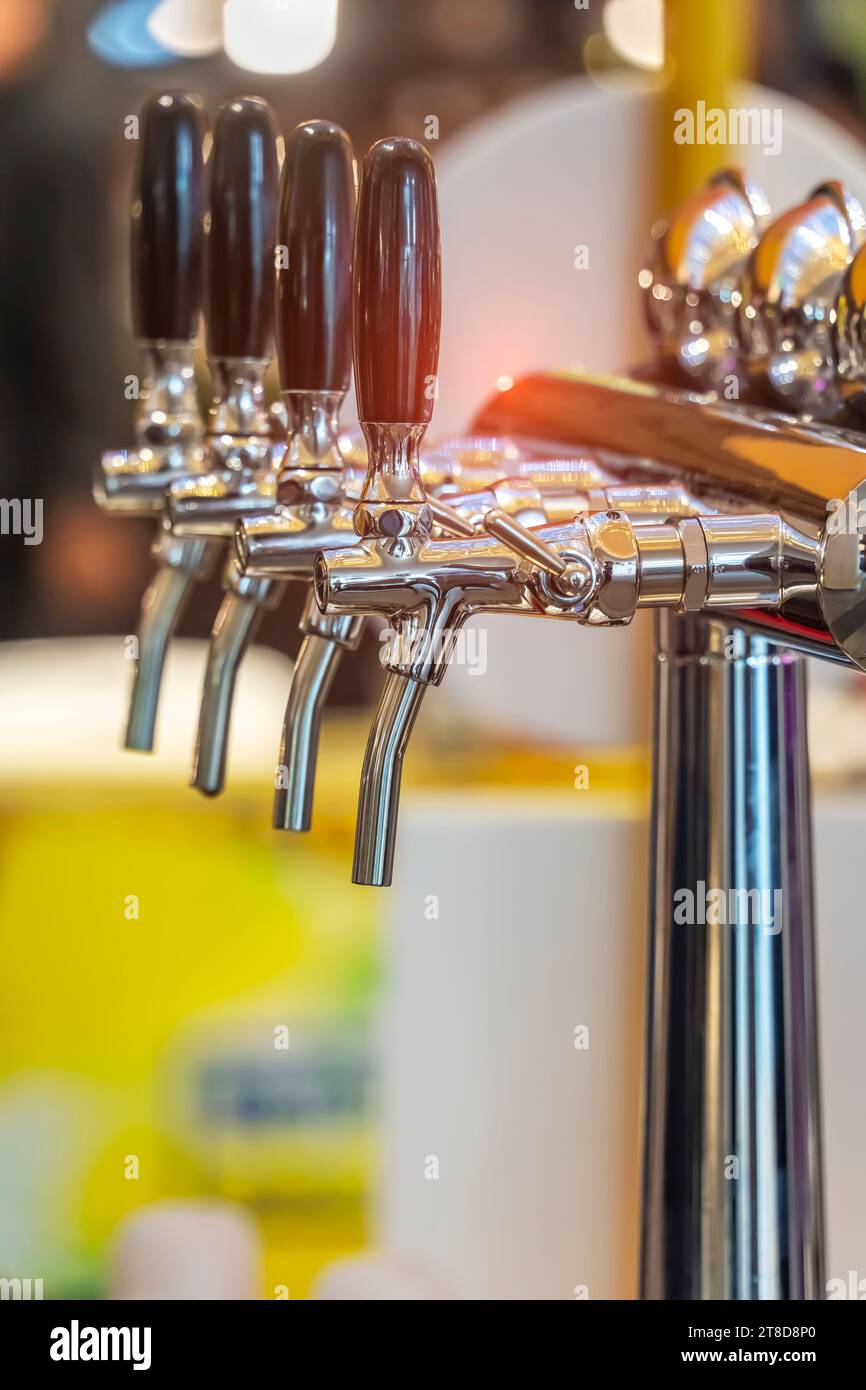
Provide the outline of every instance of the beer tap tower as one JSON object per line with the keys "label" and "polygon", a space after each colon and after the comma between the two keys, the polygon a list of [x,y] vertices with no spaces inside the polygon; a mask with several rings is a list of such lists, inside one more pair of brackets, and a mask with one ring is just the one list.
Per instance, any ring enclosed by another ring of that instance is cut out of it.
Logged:
{"label": "beer tap tower", "polygon": [[[411,447],[430,416],[416,385],[434,367],[438,249],[427,158],[393,142],[370,153],[359,197],[358,246],[371,251],[356,255],[356,369],[359,403],[371,445],[368,477],[355,520],[361,543],[320,556],[315,591],[325,613],[377,612],[410,633],[411,660],[391,667],[368,744],[359,807],[354,878],[380,884],[390,877],[400,766],[423,692],[443,679],[452,638],[471,612],[514,611],[604,627],[628,622],[639,606],[658,609],[658,638],[641,1292],[647,1298],[812,1299],[823,1296],[823,1225],[812,902],[812,858],[803,653],[864,665],[862,542],[833,525],[836,498],[860,497],[866,476],[866,451],[858,436],[760,408],[629,381],[603,384],[566,375],[525,379],[484,407],[475,428],[541,451],[599,450],[605,462],[653,460],[647,482],[678,481],[704,509],[636,522],[611,508],[533,531],[495,511],[482,517],[481,534],[462,540],[431,539],[424,490]],[[802,294],[767,295],[760,309],[739,290],[733,303],[748,323],[759,312],[773,324],[779,349],[819,302],[828,311],[860,237],[856,213],[833,191],[819,196],[838,243],[806,256],[796,278]],[[781,921],[676,918],[676,893],[710,887],[733,903],[769,894],[784,905]],[[403,245],[386,209],[413,201],[414,245]],[[753,222],[752,251],[743,271],[744,284],[757,283],[766,264]],[[811,345],[800,369],[804,376],[825,360]],[[381,346],[389,333],[401,347],[389,356]],[[375,306],[365,299],[364,283],[377,285]],[[741,342],[736,315],[727,315],[735,342]]]}
{"label": "beer tap tower", "polygon": [[[289,431],[283,457],[268,440],[260,389],[266,334],[208,343],[220,386],[207,467],[196,430],[131,463],[106,462],[104,498],[167,498],[165,545],[213,547],[237,524],[224,607],[214,629],[195,783],[208,792],[220,788],[233,675],[261,608],[287,579],[313,580],[280,752],[289,775],[274,808],[278,828],[308,827],[320,711],[340,652],[356,644],[365,615],[389,624],[385,684],[365,749],[352,878],[361,885],[391,882],[402,763],[425,692],[444,680],[462,625],[477,612],[507,612],[603,628],[627,624],[640,607],[658,612],[644,1137],[641,1296],[666,1299],[816,1299],[824,1294],[823,1210],[812,887],[812,830],[805,718],[807,654],[866,670],[866,566],[859,520],[866,491],[866,444],[835,421],[861,418],[863,394],[864,213],[844,189],[830,182],[773,222],[762,194],[736,171],[723,171],[660,228],[641,278],[657,358],[651,370],[616,380],[564,374],[526,377],[484,406],[473,428],[491,444],[485,470],[421,451],[436,395],[440,309],[440,264],[435,176],[428,153],[412,140],[386,139],[367,152],[360,181],[352,272],[354,371],[366,466],[363,486],[339,454],[336,417],[347,380],[348,231],[354,206],[348,142],[335,126],[310,121],[289,139],[278,232],[289,253],[277,283],[278,350]],[[706,894],[713,902],[684,917],[676,903]],[[209,335],[229,323],[209,304]],[[236,150],[225,169],[250,168]]]}

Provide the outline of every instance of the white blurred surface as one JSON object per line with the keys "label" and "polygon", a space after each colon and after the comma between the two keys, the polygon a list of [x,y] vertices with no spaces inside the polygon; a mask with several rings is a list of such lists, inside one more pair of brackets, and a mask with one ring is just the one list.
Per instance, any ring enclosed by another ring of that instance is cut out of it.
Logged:
{"label": "white blurred surface", "polygon": [[410,1261],[401,1260],[392,1256],[378,1254],[346,1258],[330,1265],[319,1278],[312,1296],[318,1301],[441,1301],[450,1299],[449,1292],[429,1276],[429,1270]]}
{"label": "white blurred surface", "polygon": [[158,1202],[135,1210],[118,1226],[110,1258],[109,1297],[121,1300],[247,1300],[261,1297],[263,1251],[259,1231],[248,1209],[215,1199],[193,1199]]}
{"label": "white blurred surface", "polygon": [[[381,1242],[394,1256],[429,1269],[430,1276],[465,1298],[573,1299],[582,1285],[592,1298],[632,1298],[636,1286],[639,1092],[645,926],[645,826],[631,804],[576,790],[563,797],[533,799],[528,794],[412,799],[403,812],[389,919],[386,1023],[384,1033],[385,1159],[381,1195]],[[589,1048],[575,1048],[575,1028],[589,1027]],[[438,918],[429,918],[429,895],[437,897]],[[428,1177],[431,1157],[438,1159],[439,1178]]]}
{"label": "white blurred surface", "polygon": [[[155,752],[148,754],[125,751],[122,744],[133,665],[125,656],[124,637],[54,639],[0,644],[0,781],[121,781],[185,781],[189,778],[207,650],[207,642],[178,638],[169,647],[157,723]],[[292,668],[289,660],[270,648],[252,646],[239,672],[229,748],[229,775],[266,776],[277,761],[280,732]]]}

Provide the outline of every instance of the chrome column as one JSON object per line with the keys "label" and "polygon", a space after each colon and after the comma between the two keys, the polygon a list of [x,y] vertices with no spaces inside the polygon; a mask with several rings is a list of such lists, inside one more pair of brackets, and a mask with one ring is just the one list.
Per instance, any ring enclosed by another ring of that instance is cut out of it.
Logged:
{"label": "chrome column", "polygon": [[823,1297],[823,1215],[813,925],[811,814],[805,718],[806,686],[804,659],[767,640],[711,620],[659,614],[645,1100],[641,1296],[650,1299],[811,1299]]}

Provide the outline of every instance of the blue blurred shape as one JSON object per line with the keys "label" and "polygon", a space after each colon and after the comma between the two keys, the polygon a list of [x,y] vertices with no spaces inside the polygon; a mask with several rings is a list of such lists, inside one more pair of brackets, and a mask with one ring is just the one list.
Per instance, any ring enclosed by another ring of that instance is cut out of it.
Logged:
{"label": "blue blurred shape", "polygon": [[164,66],[179,60],[179,56],[165,48],[149,31],[148,21],[159,0],[117,0],[98,12],[88,28],[88,42],[91,49],[100,59],[113,65],[130,68],[139,67]]}

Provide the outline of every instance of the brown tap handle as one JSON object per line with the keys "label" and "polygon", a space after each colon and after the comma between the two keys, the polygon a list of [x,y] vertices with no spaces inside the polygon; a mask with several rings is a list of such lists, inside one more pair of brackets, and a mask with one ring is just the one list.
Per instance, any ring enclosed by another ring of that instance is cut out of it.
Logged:
{"label": "brown tap handle", "polygon": [[270,105],[258,97],[244,97],[223,104],[214,124],[213,143],[208,163],[209,180],[210,224],[206,247],[205,310],[208,355],[212,360],[232,358],[264,359],[273,355],[274,265],[278,169],[275,120]]}
{"label": "brown tap handle", "polygon": [[140,341],[190,341],[196,337],[201,307],[204,192],[202,145],[207,123],[199,97],[171,92],[154,95],[145,102],[139,114],[139,141],[131,217],[131,292],[134,335]]}
{"label": "brown tap handle", "polygon": [[287,138],[280,187],[277,227],[278,261],[276,300],[276,329],[281,387],[283,391],[346,392],[351,371],[351,270],[355,215],[355,188],[352,146],[346,133],[339,127],[322,119],[299,123]]}
{"label": "brown tap handle", "polygon": [[426,148],[411,139],[393,137],[376,143],[366,154],[360,180],[354,263],[354,366],[359,419],[363,422],[427,424],[432,414],[439,349],[441,303],[439,222],[434,167]]}

